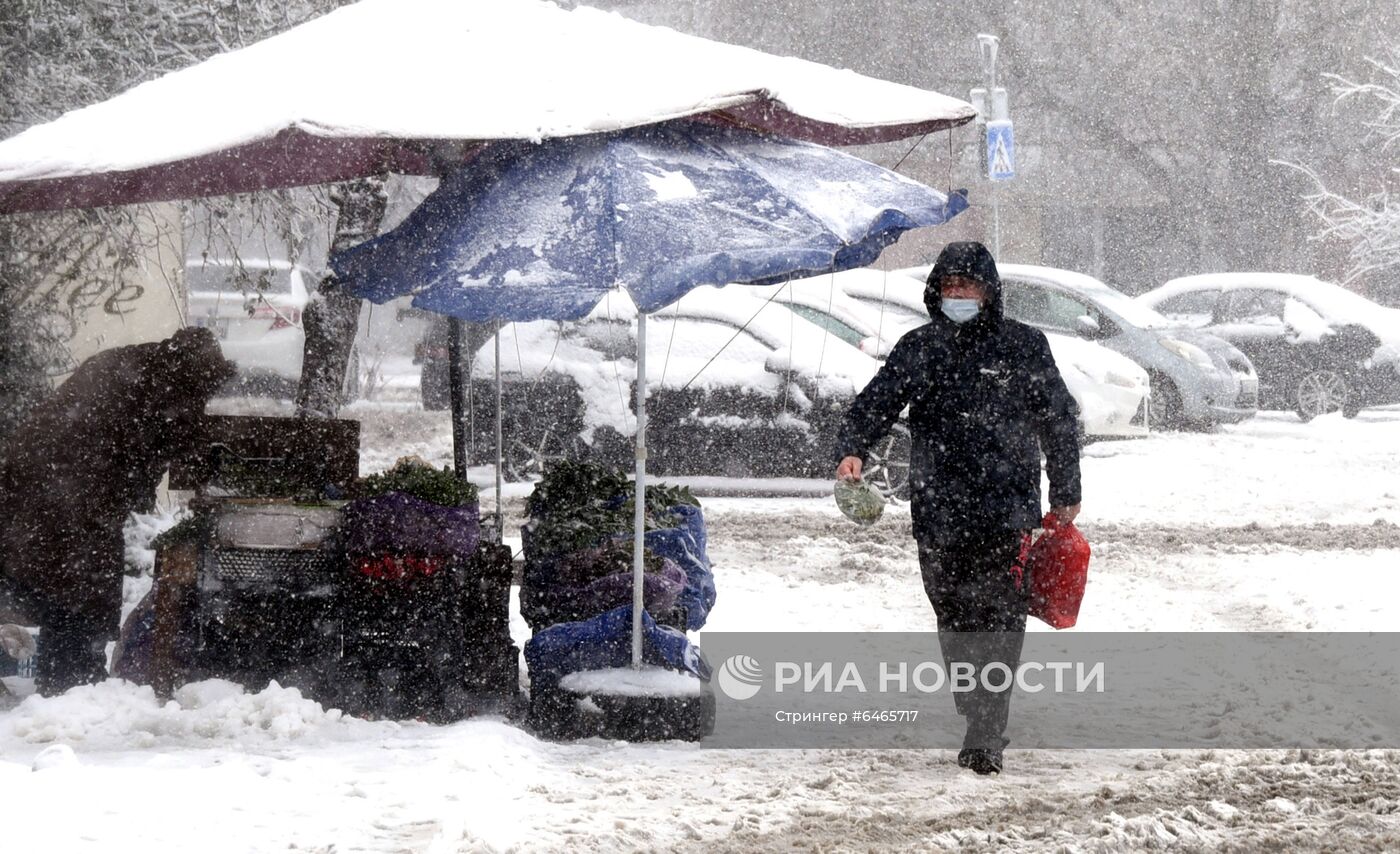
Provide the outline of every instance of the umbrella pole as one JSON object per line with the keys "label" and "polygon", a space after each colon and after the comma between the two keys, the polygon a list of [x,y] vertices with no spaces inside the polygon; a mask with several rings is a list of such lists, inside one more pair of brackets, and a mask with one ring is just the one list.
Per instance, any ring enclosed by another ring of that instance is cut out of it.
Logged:
{"label": "umbrella pole", "polygon": [[497,546],[503,542],[502,468],[503,462],[503,391],[500,361],[500,341],[499,337],[500,325],[498,324],[494,336],[495,360],[496,401],[495,442],[496,450],[495,473],[496,523]]}
{"label": "umbrella pole", "polygon": [[644,604],[644,564],[646,444],[646,313],[638,312],[636,401],[637,421],[635,440],[635,458],[636,459],[633,567],[632,651],[632,666],[639,669],[642,664],[642,616]]}
{"label": "umbrella pole", "polygon": [[464,383],[462,368],[462,338],[463,332],[461,319],[450,317],[449,322],[448,348],[449,352],[449,383],[452,430],[454,471],[458,478],[465,482],[467,478],[467,447],[465,426]]}

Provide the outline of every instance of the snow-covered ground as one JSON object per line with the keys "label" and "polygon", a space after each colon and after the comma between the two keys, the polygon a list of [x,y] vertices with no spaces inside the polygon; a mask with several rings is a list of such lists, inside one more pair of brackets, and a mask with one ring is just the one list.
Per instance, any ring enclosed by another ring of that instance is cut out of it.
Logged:
{"label": "snow-covered ground", "polygon": [[[104,851],[851,850],[1106,850],[1175,849],[1376,850],[1400,848],[1400,751],[1016,751],[999,778],[981,778],[955,767],[952,754],[939,751],[718,751],[687,744],[548,743],[492,718],[444,726],[352,720],[277,687],[250,694],[226,682],[189,685],[164,706],[146,689],[119,683],[77,689],[62,697],[0,700],[0,789],[4,851]],[[1080,630],[1389,631],[1400,622],[1400,410],[1300,422],[1276,413],[1208,435],[1183,434],[1096,445],[1086,449],[1084,527],[1096,549]],[[932,630],[935,621],[922,593],[906,513],[893,512],[871,529],[846,523],[827,496],[780,498],[715,497],[705,501],[720,596],[708,627],[715,630]],[[396,405],[359,404],[351,413],[364,421],[366,469],[382,468],[403,452],[446,463],[450,441],[445,416]],[[518,522],[520,489],[506,492]]]}

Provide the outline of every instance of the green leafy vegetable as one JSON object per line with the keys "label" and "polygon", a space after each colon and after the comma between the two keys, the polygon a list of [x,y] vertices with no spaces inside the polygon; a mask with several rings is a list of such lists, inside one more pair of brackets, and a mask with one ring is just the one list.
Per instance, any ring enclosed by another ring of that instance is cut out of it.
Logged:
{"label": "green leafy vegetable", "polygon": [[[549,465],[525,506],[531,518],[533,538],[543,554],[565,554],[595,546],[611,537],[632,532],[634,525],[634,485],[621,470],[586,461],[562,460]],[[647,485],[645,530],[674,528],[679,520],[670,510],[677,505],[700,506],[688,488],[659,483]]]}
{"label": "green leafy vegetable", "polygon": [[476,503],[478,499],[478,490],[476,486],[461,479],[448,468],[437,469],[419,457],[405,457],[398,460],[391,469],[357,480],[351,492],[357,497],[372,497],[394,492],[401,492],[435,504],[451,507],[468,506]]}

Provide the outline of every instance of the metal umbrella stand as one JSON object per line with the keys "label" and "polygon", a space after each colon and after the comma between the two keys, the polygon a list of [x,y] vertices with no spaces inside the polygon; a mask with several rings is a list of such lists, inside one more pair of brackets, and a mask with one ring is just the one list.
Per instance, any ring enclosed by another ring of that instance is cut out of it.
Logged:
{"label": "metal umbrella stand", "polygon": [[[468,418],[466,410],[466,394],[469,377],[465,376],[462,367],[465,354],[462,345],[464,333],[461,318],[449,317],[449,385],[453,443],[453,470],[462,481],[467,481],[469,442],[466,433]],[[499,362],[500,354],[499,328],[493,336],[495,348],[495,391],[496,395],[494,435],[495,445],[495,510],[494,541],[499,546],[503,541],[502,469],[503,463],[503,438],[502,415],[503,388]]]}

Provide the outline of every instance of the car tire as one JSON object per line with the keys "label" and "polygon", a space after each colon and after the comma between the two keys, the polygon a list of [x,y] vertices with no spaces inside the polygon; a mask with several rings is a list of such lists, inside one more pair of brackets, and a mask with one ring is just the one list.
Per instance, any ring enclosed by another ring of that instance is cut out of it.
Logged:
{"label": "car tire", "polygon": [[577,459],[584,454],[587,445],[577,436],[564,436],[556,423],[538,427],[528,433],[517,432],[507,437],[502,453],[503,479],[510,482],[520,482],[540,478],[546,466],[552,462],[564,459]]}
{"label": "car tire", "polygon": [[893,498],[907,501],[910,497],[910,472],[912,448],[911,434],[906,424],[897,422],[886,435],[867,456],[863,479],[867,479],[888,499]]}
{"label": "car tire", "polygon": [[1340,410],[1344,412],[1348,409],[1352,395],[1345,379],[1337,371],[1325,368],[1315,368],[1306,372],[1299,380],[1293,392],[1293,402],[1295,411],[1303,422],[1307,422],[1320,415]]}
{"label": "car tire", "polygon": [[1162,377],[1153,375],[1150,382],[1151,394],[1149,401],[1149,430],[1178,431],[1185,427],[1181,395],[1172,382]]}

